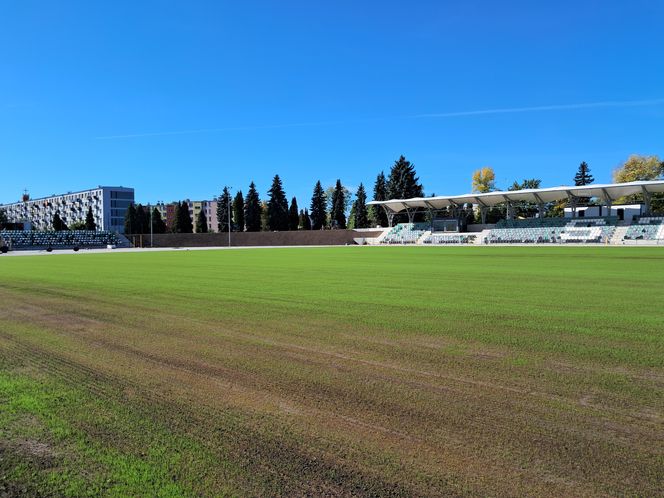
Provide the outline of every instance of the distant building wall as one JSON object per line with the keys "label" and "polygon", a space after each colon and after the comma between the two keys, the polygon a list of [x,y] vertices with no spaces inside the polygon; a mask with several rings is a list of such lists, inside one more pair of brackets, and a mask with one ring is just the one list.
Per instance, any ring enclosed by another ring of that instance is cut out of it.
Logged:
{"label": "distant building wall", "polygon": [[576,213],[575,217],[572,208],[568,207],[565,208],[565,218],[580,217],[598,217],[615,216],[628,221],[632,220],[634,216],[641,216],[645,210],[644,206],[640,204],[633,204],[629,205],[612,205],[610,209],[606,206],[578,206],[576,209]]}
{"label": "distant building wall", "polygon": [[67,225],[78,222],[84,222],[89,208],[92,208],[93,215],[98,229],[123,233],[125,212],[130,204],[134,202],[134,188],[100,186],[93,189],[57,195],[8,204],[0,205],[0,209],[5,209],[10,222],[15,223],[30,223],[34,228],[42,230],[51,230],[53,217],[57,213]]}

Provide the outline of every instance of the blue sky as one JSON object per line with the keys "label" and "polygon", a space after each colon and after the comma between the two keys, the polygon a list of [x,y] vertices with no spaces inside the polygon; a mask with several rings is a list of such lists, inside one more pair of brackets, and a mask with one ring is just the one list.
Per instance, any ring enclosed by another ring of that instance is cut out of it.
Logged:
{"label": "blue sky", "polygon": [[[104,184],[134,186],[138,201],[212,198],[225,184],[244,191],[254,179],[263,198],[275,172],[281,175],[288,196],[296,195],[300,205],[308,205],[315,180],[331,185],[337,177],[352,188],[363,182],[371,188],[376,175],[402,154],[414,162],[427,194],[455,194],[469,191],[472,171],[487,164],[495,169],[499,188],[526,177],[541,178],[544,186],[569,184],[580,161],[587,160],[597,181],[610,181],[612,170],[631,153],[664,155],[664,1],[648,1],[379,1],[115,1],[111,2],[0,0],[0,202],[16,201],[25,187],[35,197]],[[477,111],[534,108],[546,109],[482,113]]]}

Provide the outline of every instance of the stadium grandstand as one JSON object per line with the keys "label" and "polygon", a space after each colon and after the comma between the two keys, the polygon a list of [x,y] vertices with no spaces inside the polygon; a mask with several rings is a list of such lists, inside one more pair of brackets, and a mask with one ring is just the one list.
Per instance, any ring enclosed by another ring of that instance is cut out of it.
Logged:
{"label": "stadium grandstand", "polygon": [[68,231],[36,231],[14,230],[0,230],[0,250],[4,253],[10,250],[30,249],[35,250],[71,249],[113,247],[123,244],[126,239],[115,232],[78,230]]}
{"label": "stadium grandstand", "polygon": [[[367,204],[381,207],[386,211],[390,228],[374,240],[375,244],[403,244],[426,245],[457,244],[641,244],[664,244],[664,216],[651,216],[652,195],[664,193],[664,180],[597,185],[573,186],[466,194],[455,196],[440,196],[374,201]],[[568,204],[564,217],[550,217],[548,211],[549,206],[562,201]],[[502,207],[506,217],[494,224],[486,224],[488,210]],[[516,208],[525,203],[536,208],[534,218],[515,217]],[[641,204],[625,206],[619,203],[621,199],[638,196],[644,200]],[[482,223],[468,225],[466,220],[476,212]],[[406,217],[409,222],[393,223],[397,216]],[[586,216],[586,211],[598,215]],[[596,201],[588,205],[590,199]]]}

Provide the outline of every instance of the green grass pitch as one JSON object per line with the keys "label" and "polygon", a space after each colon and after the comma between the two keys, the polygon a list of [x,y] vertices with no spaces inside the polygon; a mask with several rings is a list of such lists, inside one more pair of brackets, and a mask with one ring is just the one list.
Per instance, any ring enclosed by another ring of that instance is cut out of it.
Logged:
{"label": "green grass pitch", "polygon": [[502,248],[343,247],[333,248],[190,251],[0,257],[0,494],[32,496],[472,496],[509,495],[551,496],[662,495],[664,486],[664,250],[657,248]]}

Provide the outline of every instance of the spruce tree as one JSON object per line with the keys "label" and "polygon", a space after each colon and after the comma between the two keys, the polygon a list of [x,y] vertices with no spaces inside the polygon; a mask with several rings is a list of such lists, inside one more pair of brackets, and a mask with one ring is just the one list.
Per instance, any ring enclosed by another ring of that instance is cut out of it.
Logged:
{"label": "spruce tree", "polygon": [[59,214],[59,212],[56,212],[53,217],[52,220],[52,226],[55,231],[62,231],[67,229],[65,224],[62,220]]}
{"label": "spruce tree", "polygon": [[244,200],[242,191],[238,191],[235,196],[233,203],[233,227],[235,231],[243,232],[245,228],[244,204]]}
{"label": "spruce tree", "polygon": [[[383,201],[387,200],[387,181],[383,171],[377,176],[377,178],[374,187],[374,194],[373,201]],[[387,215],[383,207],[378,205],[372,205],[370,213],[373,225],[379,225],[382,227],[387,227],[388,223]]]}
{"label": "spruce tree", "polygon": [[305,208],[301,213],[301,218],[300,225],[303,231],[304,230],[312,230],[311,219],[309,215],[308,209]]}
{"label": "spruce tree", "polygon": [[317,181],[313,192],[310,209],[312,229],[317,230],[325,227],[327,217],[326,208],[326,197],[320,181]]}
{"label": "spruce tree", "polygon": [[339,179],[338,178],[332,195],[331,218],[332,226],[341,229],[346,229],[346,218],[345,214],[346,200],[344,189]]}
{"label": "spruce tree", "polygon": [[90,205],[86,214],[85,225],[85,229],[91,231],[95,231],[97,227],[95,221],[93,212],[91,207]]}
{"label": "spruce tree", "polygon": [[[414,165],[411,163],[402,155],[395,162],[391,169],[387,185],[388,199],[405,199],[417,197],[423,197],[424,193],[421,185],[415,171]],[[407,214],[399,214],[394,217],[393,223],[402,223],[408,221]],[[422,214],[415,214],[415,221],[422,221],[424,217]]]}
{"label": "spruce tree", "polygon": [[132,202],[128,207],[125,213],[124,228],[124,234],[132,234],[137,233],[136,230],[137,221],[136,220],[136,211],[135,207]]}
{"label": "spruce tree", "polygon": [[162,234],[166,232],[166,225],[162,218],[159,210],[154,206],[152,213],[152,230],[154,234]]}
{"label": "spruce tree", "polygon": [[575,186],[582,186],[592,184],[594,181],[594,177],[590,173],[590,169],[587,163],[584,161],[580,163],[577,173],[574,178]]}
{"label": "spruce tree", "polygon": [[149,233],[149,214],[142,204],[139,203],[136,207],[136,218],[135,233],[140,234]]}
{"label": "spruce tree", "polygon": [[356,200],[354,204],[354,221],[353,228],[367,228],[369,225],[368,213],[366,203],[366,195],[365,188],[361,182],[356,193]]}
{"label": "spruce tree", "polygon": [[193,233],[193,226],[191,218],[189,211],[188,203],[185,201],[181,202],[178,202],[176,206],[175,221],[173,227],[173,233]]}
{"label": "spruce tree", "polygon": [[267,211],[268,229],[271,231],[287,231],[289,227],[288,202],[279,175],[275,175],[270,189],[268,193],[269,200],[268,201]]}
{"label": "spruce tree", "polygon": [[419,181],[413,164],[406,160],[402,154],[395,162],[391,169],[387,185],[387,189],[388,199],[405,199],[423,196],[423,188]]}
{"label": "spruce tree", "polygon": [[289,213],[289,230],[298,230],[300,223],[298,208],[296,197],[293,197],[290,204]]}
{"label": "spruce tree", "polygon": [[229,209],[231,209],[231,204],[232,200],[229,188],[225,186],[222,192],[217,201],[217,212],[218,228],[219,232],[229,232]]}
{"label": "spruce tree", "polygon": [[246,231],[251,232],[257,232],[261,230],[261,206],[259,196],[253,181],[250,184],[244,203],[244,219],[246,227]]}
{"label": "spruce tree", "polygon": [[193,233],[193,222],[190,214],[188,202],[184,200],[181,204],[181,211],[180,209],[181,217],[181,224],[180,222],[181,233]]}
{"label": "spruce tree", "polygon": [[174,233],[181,233],[180,227],[181,217],[180,211],[181,209],[181,205],[180,201],[178,201],[173,204],[175,204],[174,213],[173,219],[171,227],[171,232]]}
{"label": "spruce tree", "polygon": [[207,218],[205,214],[205,209],[201,208],[196,218],[196,233],[208,233],[208,225]]}

